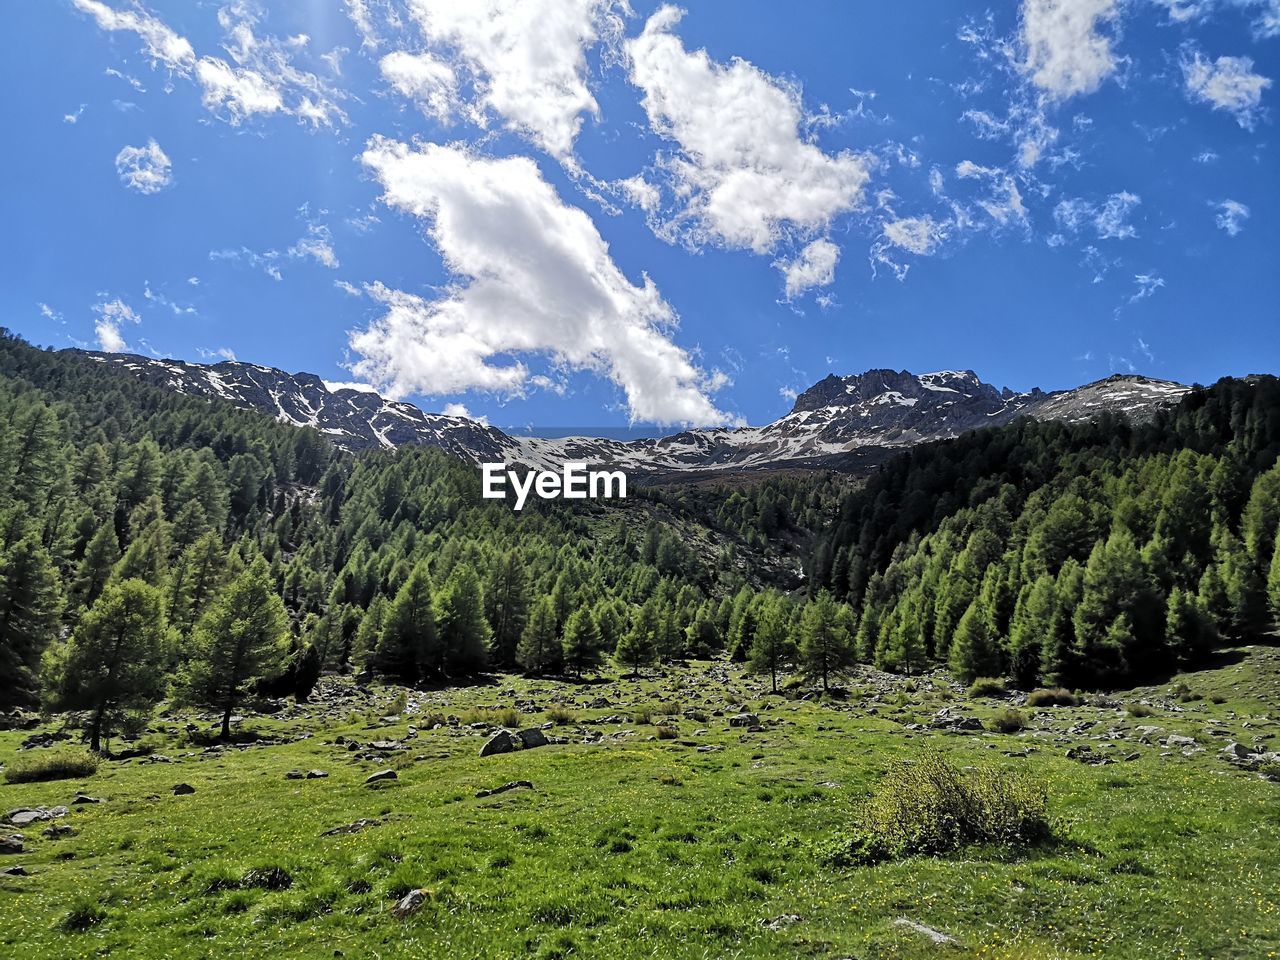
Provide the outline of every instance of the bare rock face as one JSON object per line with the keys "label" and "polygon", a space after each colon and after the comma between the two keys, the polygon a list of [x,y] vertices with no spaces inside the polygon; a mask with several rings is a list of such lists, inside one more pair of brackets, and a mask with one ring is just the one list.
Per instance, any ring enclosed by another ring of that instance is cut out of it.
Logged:
{"label": "bare rock face", "polygon": [[792,411],[766,426],[688,430],[666,437],[625,441],[590,437],[557,438],[517,437],[469,418],[427,413],[410,404],[389,400],[372,391],[327,383],[317,376],[233,361],[207,365],[133,355],[86,352],[85,356],[160,387],[257,411],[280,421],[316,429],[337,446],[350,451],[418,444],[436,447],[471,463],[502,462],[554,470],[567,461],[581,461],[651,477],[706,472],[757,470],[781,466],[832,468],[864,473],[901,447],[956,436],[974,429],[1005,424],[1021,417],[1078,422],[1109,412],[1146,420],[1159,408],[1176,402],[1190,389],[1180,384],[1133,375],[1112,377],[1071,390],[1014,392],[985,383],[972,371],[943,371],[921,374],[879,368],[845,378],[831,374],[797,396]]}

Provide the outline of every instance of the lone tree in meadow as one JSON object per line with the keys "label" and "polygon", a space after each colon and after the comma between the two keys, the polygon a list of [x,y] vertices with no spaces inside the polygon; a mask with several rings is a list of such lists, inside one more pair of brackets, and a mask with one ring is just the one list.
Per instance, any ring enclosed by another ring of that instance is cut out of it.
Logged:
{"label": "lone tree in meadow", "polygon": [[232,581],[197,624],[193,632],[191,661],[185,677],[185,697],[189,702],[215,705],[223,711],[221,734],[224,739],[230,736],[230,718],[248,682],[275,677],[285,666],[288,653],[287,617],[283,602],[275,592],[266,560],[259,556],[249,567]]}
{"label": "lone tree in meadow", "polygon": [[82,619],[68,643],[51,650],[45,661],[48,707],[56,711],[88,711],[91,750],[100,753],[103,739],[110,737],[128,712],[148,710],[163,698],[165,687],[164,669],[170,636],[160,591],[134,578],[108,585]]}
{"label": "lone tree in meadow", "polygon": [[809,676],[821,678],[823,692],[829,690],[830,675],[841,670],[852,662],[851,644],[847,629],[843,623],[836,603],[826,591],[822,591],[806,605],[801,620],[800,662]]}

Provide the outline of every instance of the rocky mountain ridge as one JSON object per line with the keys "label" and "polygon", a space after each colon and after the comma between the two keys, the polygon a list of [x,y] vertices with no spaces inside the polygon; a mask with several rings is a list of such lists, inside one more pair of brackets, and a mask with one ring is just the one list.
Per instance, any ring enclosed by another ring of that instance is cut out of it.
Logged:
{"label": "rocky mountain ridge", "polygon": [[1118,375],[1071,390],[1048,393],[1037,389],[1022,394],[986,384],[972,371],[945,371],[916,375],[905,371],[877,370],[846,377],[830,375],[798,395],[790,413],[764,426],[686,430],[663,438],[625,441],[586,437],[556,438],[516,437],[469,418],[428,413],[411,404],[389,400],[372,391],[327,384],[317,376],[234,361],[208,365],[134,355],[85,352],[87,357],[179,393],[230,402],[288,423],[315,428],[340,447],[353,451],[425,443],[475,463],[503,461],[554,470],[567,461],[581,461],[655,476],[800,467],[855,469],[877,462],[894,449],[1008,423],[1021,416],[1070,421],[1086,420],[1108,410],[1140,419],[1181,398],[1190,387],[1136,375]]}

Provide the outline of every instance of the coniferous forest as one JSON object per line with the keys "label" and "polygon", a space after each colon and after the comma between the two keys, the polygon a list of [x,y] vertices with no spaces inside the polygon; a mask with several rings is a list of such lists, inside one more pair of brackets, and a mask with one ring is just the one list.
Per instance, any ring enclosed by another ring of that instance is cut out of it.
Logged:
{"label": "coniferous forest", "polygon": [[910,674],[941,663],[963,680],[1007,674],[1019,685],[1105,689],[1196,665],[1220,642],[1267,630],[1280,609],[1280,383],[1270,378],[1220,382],[1139,426],[1108,415],[1085,424],[1022,422],[903,452],[863,483],[825,473],[779,477],[748,486],[649,487],[628,503],[583,511],[543,502],[520,513],[479,497],[475,469],[429,448],[351,456],[316,434],[220,404],[171,394],[102,368],[84,356],[41,351],[8,334],[0,345],[0,397],[7,414],[0,429],[0,702],[77,713],[94,748],[165,698],[220,710],[225,725],[243,698],[262,693],[307,695],[323,671],[357,672],[408,685],[463,681],[494,669],[579,677],[609,658],[630,669],[723,653],[776,680],[794,672],[827,688],[854,662]]}

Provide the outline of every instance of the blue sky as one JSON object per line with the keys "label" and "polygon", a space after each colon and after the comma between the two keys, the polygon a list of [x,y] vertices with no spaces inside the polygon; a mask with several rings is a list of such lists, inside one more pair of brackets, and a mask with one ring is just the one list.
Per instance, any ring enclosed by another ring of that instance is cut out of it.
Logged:
{"label": "blue sky", "polygon": [[40,345],[102,347],[199,361],[226,356],[373,386],[433,410],[466,411],[500,425],[578,426],[769,421],[789,409],[793,394],[832,371],[972,369],[997,386],[1061,388],[1128,370],[1187,382],[1280,369],[1276,80],[1280,75],[1280,0],[1025,0],[996,9],[950,0],[896,4],[706,0],[686,6],[604,0],[291,0],[53,0],[12,5],[3,75],[10,148],[0,153],[4,324]]}

